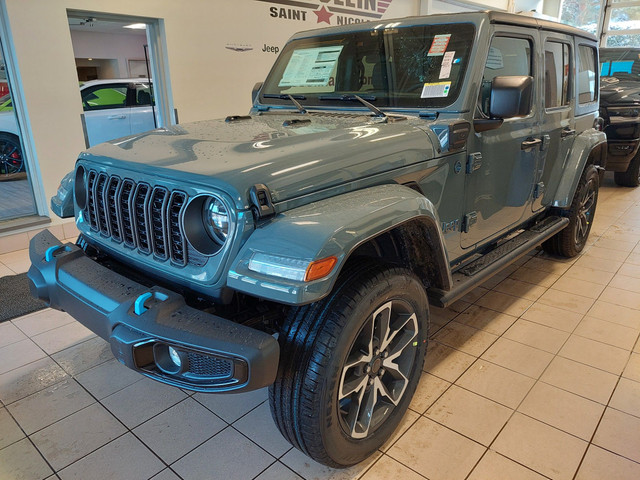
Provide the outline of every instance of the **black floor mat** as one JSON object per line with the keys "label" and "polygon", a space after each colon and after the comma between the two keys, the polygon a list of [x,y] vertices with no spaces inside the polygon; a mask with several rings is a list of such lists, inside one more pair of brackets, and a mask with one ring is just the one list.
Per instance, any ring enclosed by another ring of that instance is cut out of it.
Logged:
{"label": "black floor mat", "polygon": [[42,301],[38,300],[31,296],[29,289],[27,275],[24,273],[19,275],[7,276],[0,278],[0,322],[8,320],[30,313],[46,308],[47,305]]}

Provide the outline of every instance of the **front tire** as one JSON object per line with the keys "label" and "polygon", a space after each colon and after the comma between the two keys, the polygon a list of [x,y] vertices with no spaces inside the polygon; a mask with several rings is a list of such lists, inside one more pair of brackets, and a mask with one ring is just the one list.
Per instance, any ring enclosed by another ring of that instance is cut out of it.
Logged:
{"label": "front tire", "polygon": [[597,169],[592,165],[587,165],[580,179],[570,207],[565,214],[570,220],[569,225],[541,245],[544,250],[549,253],[570,258],[576,256],[584,249],[594,220],[598,197],[599,181],[599,175]]}
{"label": "front tire", "polygon": [[636,187],[640,185],[640,150],[631,161],[626,171],[624,172],[614,172],[614,180],[617,185],[629,187]]}
{"label": "front tire", "polygon": [[271,411],[278,428],[286,439],[314,460],[332,467],[345,467],[362,461],[378,449],[392,434],[402,418],[414,393],[421,374],[428,337],[428,303],[424,287],[414,275],[406,269],[364,263],[352,266],[347,273],[342,275],[330,296],[319,302],[294,309],[287,318],[279,337],[281,357],[277,378],[269,390]]}

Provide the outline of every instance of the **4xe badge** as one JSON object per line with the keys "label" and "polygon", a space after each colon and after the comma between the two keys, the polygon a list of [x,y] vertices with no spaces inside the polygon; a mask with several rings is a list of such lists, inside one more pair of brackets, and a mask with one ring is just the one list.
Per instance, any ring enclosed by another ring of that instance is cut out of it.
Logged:
{"label": "4xe badge", "polygon": [[[288,0],[256,0],[278,5],[269,8],[269,15],[274,18],[303,21],[313,18],[310,13],[315,14],[317,23],[343,25],[380,19],[386,11],[393,0],[316,0],[311,2]],[[336,23],[331,23],[333,18]]]}

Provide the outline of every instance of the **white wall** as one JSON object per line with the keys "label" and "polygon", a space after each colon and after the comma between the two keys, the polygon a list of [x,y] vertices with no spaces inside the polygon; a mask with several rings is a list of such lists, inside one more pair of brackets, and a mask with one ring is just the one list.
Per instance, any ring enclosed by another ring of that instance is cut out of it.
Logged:
{"label": "white wall", "polygon": [[[117,70],[112,68],[109,74],[103,74],[102,78],[115,78],[125,78],[129,77],[128,64],[129,59],[139,60],[144,59],[144,46],[147,42],[146,35],[143,30],[140,34],[128,34],[117,35],[105,33],[88,32],[73,30],[71,33],[72,44],[75,58],[114,59],[117,61]],[[81,66],[92,66],[90,62],[82,62]]]}
{"label": "white wall", "polygon": [[[245,114],[250,106],[250,91],[255,82],[263,80],[276,55],[262,49],[266,45],[281,49],[288,38],[296,31],[324,26],[312,10],[253,0],[136,0],[0,0],[6,3],[7,18],[13,39],[13,49],[15,53],[39,170],[32,171],[48,198],[54,195],[60,178],[72,169],[78,154],[85,147],[80,119],[81,109],[74,58],[86,56],[81,52],[74,52],[67,17],[67,9],[162,19],[164,23],[174,105],[178,110],[181,123],[234,114]],[[383,15],[384,19],[418,14],[419,0],[395,0]],[[305,21],[279,17],[282,7],[285,17],[293,10],[304,11]],[[231,50],[225,47],[239,44],[252,46],[252,50],[241,52]],[[353,16],[335,14],[330,20],[334,26],[338,18],[357,18]],[[329,8],[333,3],[313,2]],[[60,222],[56,216],[52,215],[53,222]]]}

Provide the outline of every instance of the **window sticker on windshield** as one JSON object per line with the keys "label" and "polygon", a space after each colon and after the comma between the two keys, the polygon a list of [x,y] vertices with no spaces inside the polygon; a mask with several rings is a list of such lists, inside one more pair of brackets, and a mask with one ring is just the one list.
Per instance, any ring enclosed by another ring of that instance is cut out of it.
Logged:
{"label": "window sticker on windshield", "polygon": [[435,35],[430,48],[428,52],[427,56],[437,56],[444,55],[450,40],[451,34],[441,34],[439,35]]}
{"label": "window sticker on windshield", "polygon": [[328,86],[331,77],[343,47],[342,45],[320,47],[294,50],[281,79],[278,85],[280,87],[291,87]]}
{"label": "window sticker on windshield", "polygon": [[503,56],[501,50],[495,47],[490,47],[489,53],[486,64],[486,68],[495,70],[504,68]]}
{"label": "window sticker on windshield", "polygon": [[434,83],[425,83],[421,94],[421,98],[426,98],[447,97],[451,86],[451,82],[438,82]]}
{"label": "window sticker on windshield", "polygon": [[444,54],[439,75],[439,79],[446,79],[450,77],[451,70],[455,54],[455,51],[449,51]]}

